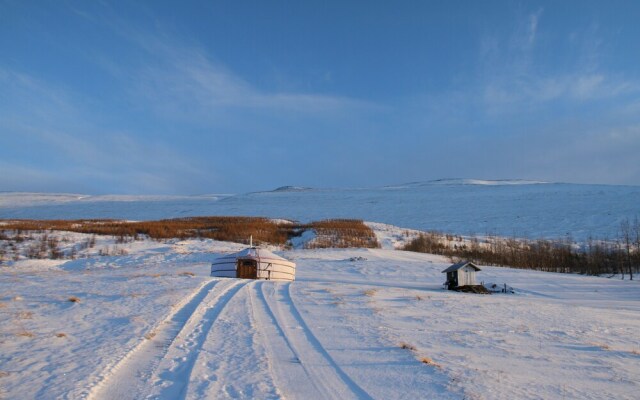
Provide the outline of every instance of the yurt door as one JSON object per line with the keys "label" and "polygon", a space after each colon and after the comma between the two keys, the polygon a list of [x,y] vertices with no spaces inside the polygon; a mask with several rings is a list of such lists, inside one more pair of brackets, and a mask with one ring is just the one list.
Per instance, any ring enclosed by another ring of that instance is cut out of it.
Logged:
{"label": "yurt door", "polygon": [[237,278],[248,279],[257,279],[257,260],[239,260],[237,268]]}

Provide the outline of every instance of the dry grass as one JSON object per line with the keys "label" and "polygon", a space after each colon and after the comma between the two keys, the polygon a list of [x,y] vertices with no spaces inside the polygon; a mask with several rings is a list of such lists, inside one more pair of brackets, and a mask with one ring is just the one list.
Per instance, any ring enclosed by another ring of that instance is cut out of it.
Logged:
{"label": "dry grass", "polygon": [[412,345],[405,342],[401,342],[400,344],[400,348],[403,349],[409,350],[414,352],[417,350],[415,346]]}
{"label": "dry grass", "polygon": [[80,302],[80,298],[79,298],[75,296],[72,296],[68,298],[68,301],[74,303],[78,303]]}
{"label": "dry grass", "polygon": [[0,309],[5,308],[7,307],[6,303],[2,302],[0,302]]}
{"label": "dry grass", "polygon": [[423,300],[423,297],[419,296],[421,295],[416,295],[415,298],[415,300],[419,301]]}
{"label": "dry grass", "polygon": [[439,368],[441,368],[441,367],[438,363],[434,362],[431,358],[424,356],[425,357],[421,357],[420,360],[423,364],[425,364]]}
{"label": "dry grass", "polygon": [[379,248],[380,246],[373,230],[366,225],[362,220],[338,219],[330,219],[310,223],[301,228],[312,229],[316,232],[316,238],[306,245],[307,248]]}
{"label": "dry grass", "polygon": [[[442,367],[432,359],[426,356],[422,356],[418,358],[421,363],[438,368]],[[417,348],[414,346],[405,342],[401,342],[400,344],[400,348],[403,349],[408,350],[414,353],[414,354],[417,353]]]}
{"label": "dry grass", "polygon": [[64,338],[68,336],[64,333],[60,332],[58,333],[57,333],[54,335],[58,338]]}
{"label": "dry grass", "polygon": [[162,273],[143,273],[141,274],[137,274],[131,275],[131,278],[148,278],[146,277],[154,278],[158,278],[166,275],[168,274]]}
{"label": "dry grass", "polygon": [[148,340],[152,340],[156,335],[156,333],[152,331],[153,332],[150,332],[144,335],[144,338]]}
{"label": "dry grass", "polygon": [[29,331],[23,330],[17,333],[16,332],[16,336],[22,337],[26,337],[31,338],[35,337],[35,334]]}
{"label": "dry grass", "polygon": [[20,311],[22,312],[17,312],[15,316],[19,319],[32,319],[33,317],[33,312],[27,311]]}
{"label": "dry grass", "polygon": [[184,272],[179,272],[178,275],[181,276],[185,276],[194,277],[195,275],[195,273],[188,271],[182,271]]}
{"label": "dry grass", "polygon": [[630,351],[631,354],[638,355],[640,356],[640,350],[636,349],[634,349]]}
{"label": "dry grass", "polygon": [[[98,235],[107,235],[116,237],[118,243],[126,243],[144,236],[158,240],[169,239],[208,238],[223,241],[230,241],[248,244],[251,235],[255,244],[267,243],[278,245],[285,245],[289,239],[308,229],[313,229],[318,236],[307,246],[310,248],[347,248],[352,247],[379,248],[380,246],[373,231],[362,220],[340,219],[331,219],[302,224],[290,223],[284,224],[260,217],[241,217],[213,216],[211,217],[196,217],[136,222],[105,219],[70,220],[1,220],[4,229],[17,232],[16,237],[22,238],[22,232],[36,232],[67,231]],[[87,247],[95,247],[95,239],[90,239],[87,243]],[[126,253],[123,248],[119,253]],[[103,252],[108,255],[109,251]]]}
{"label": "dry grass", "polygon": [[368,289],[363,292],[364,295],[371,297],[375,295],[377,293],[378,289]]}
{"label": "dry grass", "polygon": [[288,240],[290,228],[262,217],[233,217],[217,216],[215,217],[196,217],[150,221],[135,222],[114,220],[99,220],[95,219],[83,220],[5,220],[3,229],[18,231],[68,231],[81,233],[116,236],[123,242],[136,239],[140,235],[145,235],[153,239],[188,238],[209,238],[218,240],[248,243],[249,238],[252,234],[255,243],[264,242],[268,243],[283,244]]}
{"label": "dry grass", "polygon": [[611,347],[608,345],[603,343],[599,343],[593,342],[588,344],[599,348],[603,350],[611,350]]}
{"label": "dry grass", "polygon": [[6,377],[10,375],[9,372],[4,371],[0,371],[0,378]]}

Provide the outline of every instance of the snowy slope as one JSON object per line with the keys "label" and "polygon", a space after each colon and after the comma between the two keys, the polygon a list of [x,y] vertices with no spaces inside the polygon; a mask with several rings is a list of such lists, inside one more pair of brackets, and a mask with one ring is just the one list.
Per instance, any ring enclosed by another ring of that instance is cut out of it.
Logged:
{"label": "snowy slope", "polygon": [[[0,268],[0,398],[174,399],[233,398],[344,399],[352,398],[535,399],[544,398],[637,399],[640,364],[640,289],[638,283],[611,279],[484,267],[477,279],[511,284],[518,294],[485,296],[442,291],[442,270],[450,263],[442,257],[386,249],[294,250],[280,253],[298,263],[296,282],[284,283],[208,278],[209,262],[219,254],[238,250],[241,245],[210,241],[140,241],[118,245],[128,254],[99,257],[98,249],[114,245],[112,238],[102,238],[78,260],[22,260]],[[401,230],[373,224],[390,248]],[[71,242],[84,240],[84,235],[64,233]],[[71,295],[79,298],[78,302],[67,301]]]}
{"label": "snowy slope", "polygon": [[0,193],[0,218],[65,218],[112,218],[137,220],[209,215],[242,215],[292,219],[304,222],[328,218],[356,218],[421,230],[436,230],[459,234],[496,234],[502,236],[563,238],[568,235],[581,242],[590,236],[603,238],[616,236],[621,219],[640,216],[640,187],[626,186],[551,184],[523,181],[442,180],[381,188],[361,189],[325,189],[281,190],[234,195],[188,196],[179,197],[145,196],[89,196],[71,195],[62,197],[46,194]]}

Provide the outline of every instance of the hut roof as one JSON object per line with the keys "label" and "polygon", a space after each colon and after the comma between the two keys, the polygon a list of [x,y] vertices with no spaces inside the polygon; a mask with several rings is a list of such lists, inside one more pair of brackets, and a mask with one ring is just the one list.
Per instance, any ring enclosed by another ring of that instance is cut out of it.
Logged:
{"label": "hut roof", "polygon": [[456,271],[468,265],[475,269],[477,271],[481,271],[481,269],[473,263],[468,261],[463,261],[458,263],[454,264],[442,271],[442,273],[446,273]]}

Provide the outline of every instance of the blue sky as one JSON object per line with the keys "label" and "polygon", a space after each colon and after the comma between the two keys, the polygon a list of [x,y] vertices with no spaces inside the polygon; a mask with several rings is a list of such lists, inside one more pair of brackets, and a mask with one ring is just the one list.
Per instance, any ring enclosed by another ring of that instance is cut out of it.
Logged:
{"label": "blue sky", "polygon": [[0,1],[0,190],[95,193],[188,194],[243,192],[292,185],[319,187],[364,187],[441,178],[526,179],[587,183],[640,184],[640,7],[639,1],[520,2],[506,1],[303,2],[169,1]]}

